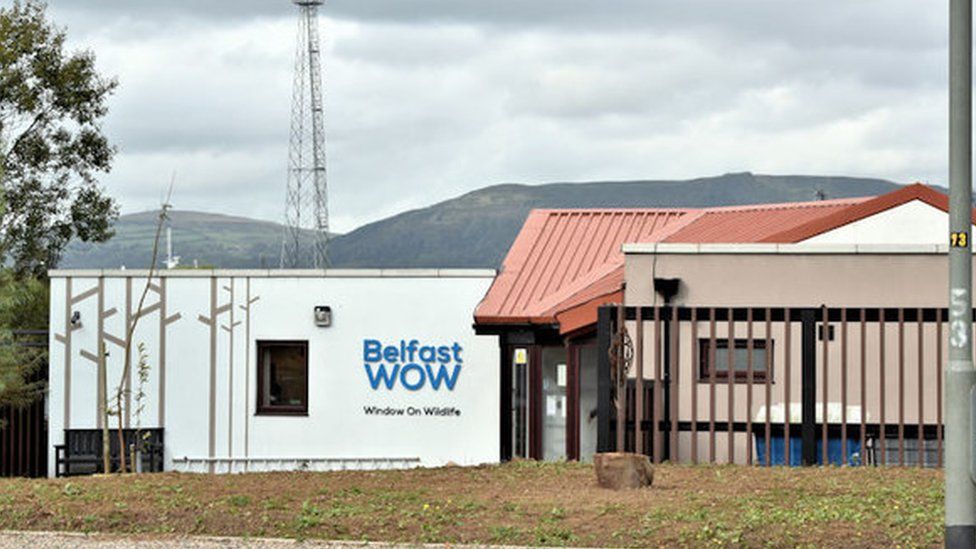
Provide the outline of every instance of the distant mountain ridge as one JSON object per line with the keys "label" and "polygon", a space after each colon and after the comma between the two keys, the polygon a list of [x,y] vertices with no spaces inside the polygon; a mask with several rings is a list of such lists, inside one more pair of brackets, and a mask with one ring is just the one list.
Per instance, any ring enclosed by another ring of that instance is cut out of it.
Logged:
{"label": "distant mountain ridge", "polygon": [[[174,255],[181,257],[181,266],[205,265],[229,268],[271,268],[279,265],[283,227],[277,223],[236,216],[203,212],[174,210],[170,212],[169,226],[173,229]],[[155,233],[158,211],[148,211],[121,216],[114,225],[116,234],[110,241],[101,244],[71,243],[64,254],[60,268],[147,268],[151,261],[152,243]],[[159,260],[165,260],[165,233],[160,246]]]}
{"label": "distant mountain ridge", "polygon": [[[334,237],[329,247],[332,266],[367,268],[422,267],[498,268],[531,208],[650,207],[702,207],[818,200],[818,196],[843,198],[884,194],[900,186],[884,179],[843,177],[758,175],[746,172],[690,180],[620,181],[531,185],[503,184],[487,187],[420,209],[404,212]],[[278,266],[282,233],[281,224],[213,213],[174,211],[171,216],[175,250],[185,265],[194,262],[226,268],[272,268]],[[144,212],[120,217],[115,226],[116,236],[107,243],[92,245],[72,243],[60,265],[65,268],[135,268],[148,266],[156,213]]]}

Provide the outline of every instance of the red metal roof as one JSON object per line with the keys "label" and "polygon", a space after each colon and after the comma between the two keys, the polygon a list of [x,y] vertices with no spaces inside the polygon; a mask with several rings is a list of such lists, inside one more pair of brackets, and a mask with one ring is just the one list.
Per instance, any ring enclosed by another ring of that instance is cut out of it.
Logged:
{"label": "red metal roof", "polygon": [[595,323],[597,306],[622,299],[623,275],[622,243],[643,242],[730,243],[770,242],[797,242],[916,199],[946,210],[948,198],[924,185],[914,184],[881,196],[798,203],[772,204],[699,209],[639,209],[533,210],[509,251],[501,271],[475,312],[476,324],[556,324],[564,335]]}
{"label": "red metal roof", "polygon": [[[792,228],[788,228],[767,238],[763,242],[799,242],[837,228],[871,216],[889,209],[915,200],[919,200],[943,211],[948,212],[948,196],[923,184],[915,183],[901,188],[895,191],[866,200],[854,206],[835,212],[830,215],[809,220],[805,223]],[[976,210],[971,217],[976,224]]]}
{"label": "red metal roof", "polygon": [[686,215],[691,210],[669,209],[608,209],[604,210],[532,210],[505,259],[502,269],[475,314],[477,323],[555,323],[554,308],[622,264],[623,256],[621,249],[623,243],[647,241],[650,235]]}
{"label": "red metal roof", "polygon": [[[698,243],[744,243],[765,241],[772,236],[846,209],[853,205],[867,201],[871,197],[861,198],[831,200],[814,202],[713,208],[703,210],[691,219],[688,224],[660,240],[662,242]],[[782,240],[782,242],[789,242],[794,240]]]}

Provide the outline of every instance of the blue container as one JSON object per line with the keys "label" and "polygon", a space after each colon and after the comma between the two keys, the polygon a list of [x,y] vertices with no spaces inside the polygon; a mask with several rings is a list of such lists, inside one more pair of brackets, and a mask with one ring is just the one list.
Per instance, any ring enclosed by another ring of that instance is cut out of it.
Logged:
{"label": "blue container", "polygon": [[[785,436],[772,436],[770,440],[770,465],[783,465],[798,466],[802,465],[802,438],[798,436],[790,436],[790,455],[787,463],[785,452]],[[828,438],[827,456],[830,465],[842,465],[842,442],[840,438]],[[852,465],[859,465],[863,464],[860,441],[847,439],[847,464]],[[766,465],[766,446],[764,437],[755,435],[756,457],[755,462],[761,465]],[[822,438],[818,437],[816,455],[817,465],[823,465],[823,443]]]}

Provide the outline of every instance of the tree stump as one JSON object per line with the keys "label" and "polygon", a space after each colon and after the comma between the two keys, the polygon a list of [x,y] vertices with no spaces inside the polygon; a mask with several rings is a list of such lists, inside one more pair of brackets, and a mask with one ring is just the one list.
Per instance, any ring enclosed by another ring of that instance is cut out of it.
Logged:
{"label": "tree stump", "polygon": [[598,483],[601,487],[615,490],[639,488],[652,485],[654,470],[646,455],[632,453],[613,452],[609,453],[597,453],[594,457],[594,465]]}

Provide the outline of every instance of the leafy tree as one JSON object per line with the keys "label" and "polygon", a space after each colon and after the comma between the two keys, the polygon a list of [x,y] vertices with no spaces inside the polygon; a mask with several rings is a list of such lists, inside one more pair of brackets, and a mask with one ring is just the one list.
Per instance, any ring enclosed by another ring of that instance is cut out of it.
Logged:
{"label": "leafy tree", "polygon": [[107,100],[117,84],[115,80],[103,78],[96,72],[94,55],[90,51],[70,52],[65,51],[65,31],[47,20],[45,4],[39,0],[14,0],[12,6],[0,9],[0,183],[6,208],[0,212],[0,265],[12,266],[18,275],[42,275],[47,268],[55,266],[64,248],[71,239],[94,242],[106,241],[112,234],[111,225],[117,215],[117,205],[103,192],[95,177],[109,170],[115,151],[102,132],[101,121],[107,112]]}
{"label": "leafy tree", "polygon": [[18,279],[10,269],[2,269],[0,273],[0,406],[24,406],[30,404],[44,392],[45,384],[34,376],[46,359],[46,346],[34,347],[23,345],[31,339],[16,335],[15,330],[46,329],[48,320],[48,285],[42,281],[30,278]]}

